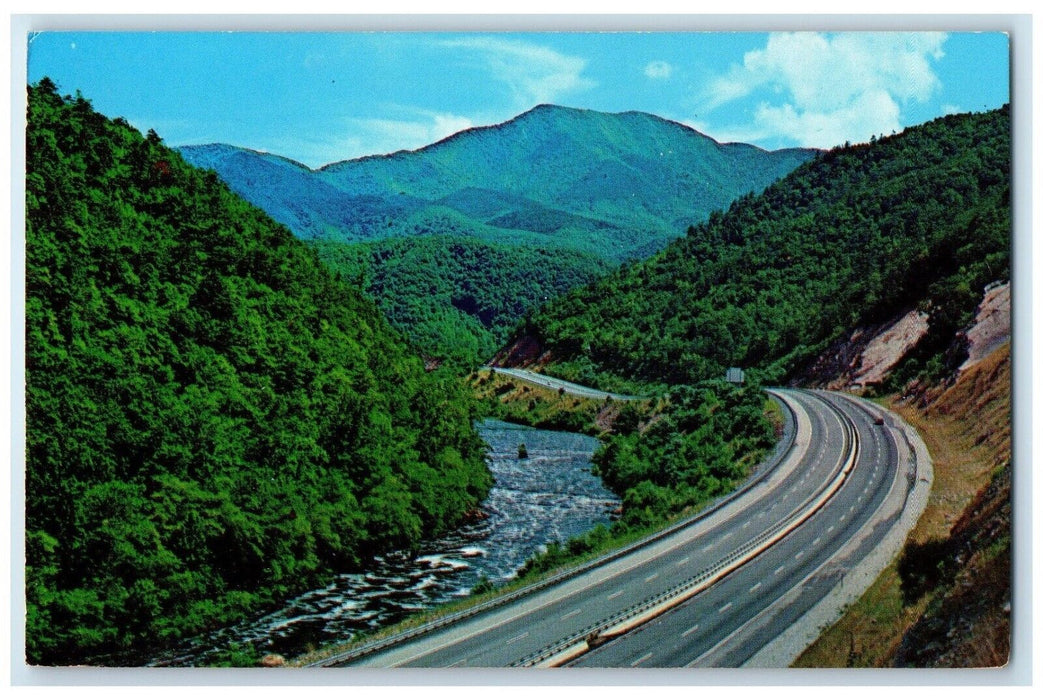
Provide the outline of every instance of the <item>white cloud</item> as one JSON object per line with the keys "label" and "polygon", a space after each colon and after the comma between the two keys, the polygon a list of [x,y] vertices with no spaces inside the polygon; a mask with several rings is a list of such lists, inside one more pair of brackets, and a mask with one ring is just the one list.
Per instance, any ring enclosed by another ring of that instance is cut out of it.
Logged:
{"label": "white cloud", "polygon": [[401,119],[373,118],[351,118],[344,121],[344,133],[338,137],[330,136],[330,131],[307,135],[303,134],[285,135],[281,138],[270,140],[268,148],[272,153],[287,156],[315,169],[335,162],[371,155],[380,155],[402,150],[414,150],[436,142],[457,132],[475,126],[470,119],[458,115],[397,107],[401,110],[409,109],[410,114]]}
{"label": "white cloud", "polygon": [[958,105],[947,103],[942,106],[942,114],[948,116],[948,115],[959,114],[967,111]]}
{"label": "white cloud", "polygon": [[644,73],[649,79],[663,80],[668,79],[671,75],[673,71],[673,66],[665,61],[657,60],[649,63],[645,66]]}
{"label": "white cloud", "polygon": [[414,150],[438,141],[460,131],[473,127],[474,123],[467,117],[452,114],[423,111],[418,111],[418,118],[409,120],[373,118],[365,119],[350,119],[352,131],[358,134],[342,142],[341,147],[345,149],[345,159],[368,155],[389,153],[399,150]]}
{"label": "white cloud", "polygon": [[761,104],[755,112],[755,125],[762,133],[786,137],[804,146],[830,147],[849,141],[858,143],[868,141],[874,134],[889,134],[902,128],[899,118],[899,106],[885,90],[875,89],[858,94],[850,103],[829,111],[798,110],[791,104],[776,106]]}
{"label": "white cloud", "polygon": [[700,112],[704,114],[739,99],[756,97],[760,105],[755,109],[756,131],[793,138],[805,146],[829,147],[848,140],[863,140],[875,133],[888,133],[901,128],[899,118],[903,105],[913,102],[924,102],[934,96],[942,86],[931,64],[943,57],[942,47],[946,34],[896,32],[874,33],[849,32],[830,35],[808,32],[772,34],[764,48],[747,52],[741,65],[733,65],[727,73],[712,80],[701,97]]}
{"label": "white cloud", "polygon": [[442,42],[444,47],[460,48],[476,52],[482,56],[485,68],[498,80],[508,87],[517,106],[525,108],[537,103],[555,102],[562,94],[593,88],[597,83],[581,75],[587,63],[585,59],[565,55],[546,47],[520,41],[488,37],[476,37]]}

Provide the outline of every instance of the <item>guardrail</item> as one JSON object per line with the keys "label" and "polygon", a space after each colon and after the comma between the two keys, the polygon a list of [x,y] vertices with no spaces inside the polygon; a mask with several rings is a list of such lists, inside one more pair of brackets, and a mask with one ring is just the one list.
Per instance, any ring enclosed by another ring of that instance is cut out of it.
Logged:
{"label": "guardrail", "polygon": [[689,578],[659,594],[650,597],[624,610],[600,620],[577,633],[568,635],[511,665],[550,667],[564,665],[614,638],[633,630],[705,590],[764,552],[793,531],[818,511],[839,491],[857,462],[860,449],[858,434],[853,422],[830,402],[825,401],[840,418],[843,426],[848,455],[829,484],[794,510],[776,525]]}
{"label": "guardrail", "polygon": [[459,612],[450,614],[417,627],[305,665],[306,668],[334,667],[346,664],[415,639],[470,618],[496,609],[580,575],[668,537],[711,516],[767,479],[793,449],[796,430],[796,419],[792,408],[784,401],[769,392],[773,399],[783,407],[785,424],[783,437],[775,451],[758,472],[740,488],[721,498],[699,513],[622,548],[517,590]]}

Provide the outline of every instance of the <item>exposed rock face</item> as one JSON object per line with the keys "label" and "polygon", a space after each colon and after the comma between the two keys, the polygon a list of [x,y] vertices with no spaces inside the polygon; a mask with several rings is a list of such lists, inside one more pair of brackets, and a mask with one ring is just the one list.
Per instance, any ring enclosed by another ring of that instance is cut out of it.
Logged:
{"label": "exposed rock face", "polygon": [[928,330],[928,316],[922,312],[914,310],[904,315],[897,321],[872,338],[859,358],[859,362],[849,383],[856,386],[865,386],[882,382],[903,357],[921,340]]}
{"label": "exposed rock face", "polygon": [[884,381],[890,372],[923,337],[928,331],[927,315],[913,309],[883,324],[856,328],[847,338],[834,344],[813,363],[798,383],[822,386],[831,389],[858,389]]}
{"label": "exposed rock face", "polygon": [[964,334],[967,343],[968,357],[959,369],[961,373],[974,366],[1011,338],[1011,315],[1010,282],[1001,284],[992,285],[986,289],[984,297],[978,308],[974,323]]}
{"label": "exposed rock face", "polygon": [[[794,384],[824,387],[829,389],[858,391],[866,387],[882,384],[891,372],[914,347],[927,335],[929,328],[928,315],[914,308],[883,324],[858,327],[846,337],[832,345],[795,379]],[[1009,281],[987,287],[972,324],[958,335],[955,341],[966,348],[968,356],[958,370],[961,375],[1011,339],[1011,306]]]}

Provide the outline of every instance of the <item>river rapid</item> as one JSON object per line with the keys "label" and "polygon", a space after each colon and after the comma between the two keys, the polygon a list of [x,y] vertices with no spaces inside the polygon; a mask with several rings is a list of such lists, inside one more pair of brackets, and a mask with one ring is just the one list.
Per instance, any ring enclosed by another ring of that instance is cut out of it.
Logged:
{"label": "river rapid", "polygon": [[[322,645],[349,641],[360,633],[390,625],[415,612],[465,596],[484,577],[496,584],[512,579],[526,559],[552,541],[562,542],[610,520],[620,501],[590,473],[590,459],[599,442],[595,438],[578,434],[533,429],[489,419],[476,426],[489,447],[488,463],[495,482],[481,509],[486,516],[437,539],[423,543],[416,554],[397,552],[376,559],[367,572],[337,575],[326,587],[297,596],[278,611],[205,636],[151,660],[150,666],[206,666],[233,647],[251,648],[258,654],[277,653],[290,658]],[[528,457],[519,458],[519,446],[524,443]]]}

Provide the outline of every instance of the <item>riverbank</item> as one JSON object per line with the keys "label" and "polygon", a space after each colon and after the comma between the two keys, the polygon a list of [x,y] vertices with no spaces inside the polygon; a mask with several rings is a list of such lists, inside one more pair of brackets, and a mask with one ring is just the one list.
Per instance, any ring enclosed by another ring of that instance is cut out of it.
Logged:
{"label": "riverbank", "polygon": [[[225,665],[255,665],[260,658],[273,653],[290,659],[330,643],[369,636],[409,618],[426,619],[431,609],[460,602],[476,589],[485,590],[509,583],[542,543],[567,540],[600,525],[608,525],[620,502],[591,472],[590,458],[599,442],[587,435],[533,429],[488,419],[477,426],[488,447],[488,462],[495,481],[487,499],[466,524],[441,537],[421,543],[414,552],[393,552],[376,558],[362,572],[338,574],[326,585],[293,598],[275,612],[214,633],[154,660],[152,665],[173,666]],[[519,457],[519,445],[526,445],[527,457]]]}

